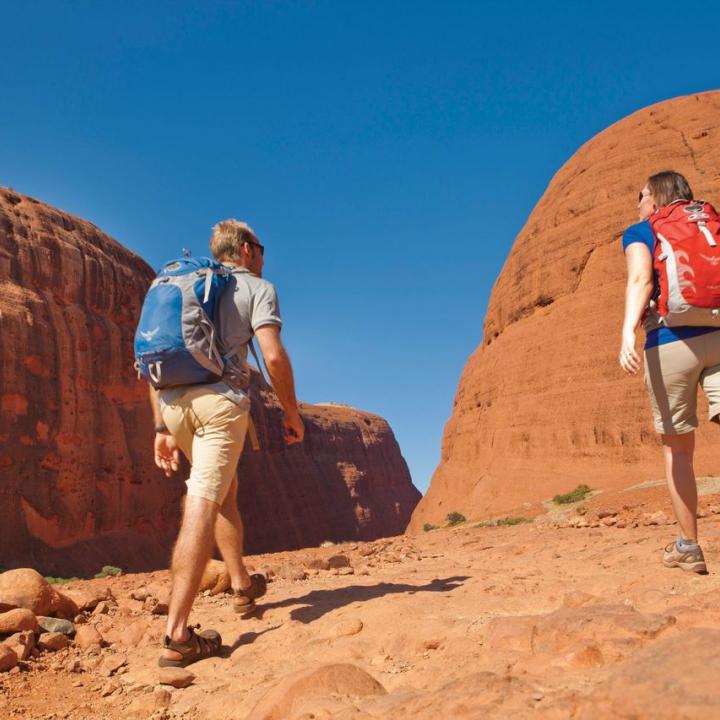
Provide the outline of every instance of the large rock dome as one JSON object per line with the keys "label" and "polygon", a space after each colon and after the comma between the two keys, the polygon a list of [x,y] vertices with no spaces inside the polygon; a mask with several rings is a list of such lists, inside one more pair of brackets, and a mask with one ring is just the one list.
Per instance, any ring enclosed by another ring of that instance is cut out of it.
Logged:
{"label": "large rock dome", "polygon": [[[143,260],[88,222],[0,186],[0,548],[0,566],[32,565],[52,574],[89,573],[108,563],[128,569],[150,569],[166,566],[178,523],[185,474],[166,479],[152,462],[152,424],[145,383],[138,381],[132,368],[132,340],[143,297],[154,273]],[[390,427],[382,418],[355,409],[303,406],[308,436],[303,446],[287,447],[280,436],[280,413],[271,391],[255,378],[254,415],[263,446],[257,452],[247,447],[241,459],[239,501],[246,523],[246,550],[252,552],[292,549],[329,540],[367,539],[402,533],[419,498]]]}
{"label": "large rock dome", "polygon": [[[636,221],[637,194],[648,175],[670,168],[686,174],[696,195],[720,205],[720,91],[673,99],[644,109],[618,122],[585,144],[557,173],[517,237],[490,297],[482,343],[469,358],[460,379],[451,417],[444,431],[441,460],[427,493],[414,513],[411,530],[442,519],[452,510],[476,519],[516,510],[584,483],[601,489],[628,486],[663,475],[660,444],[654,432],[642,377],[626,377],[616,362],[623,313],[625,269],[620,240],[624,229]],[[720,434],[704,420],[697,436],[696,471],[707,475],[720,470]],[[699,405],[704,419],[707,405]]]}

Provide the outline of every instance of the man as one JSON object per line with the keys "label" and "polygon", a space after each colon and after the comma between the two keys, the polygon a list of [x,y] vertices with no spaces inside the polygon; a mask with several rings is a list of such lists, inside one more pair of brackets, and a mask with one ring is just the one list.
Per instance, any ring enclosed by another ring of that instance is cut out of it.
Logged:
{"label": "man", "polygon": [[217,260],[233,268],[231,280],[220,298],[216,325],[220,338],[220,349],[226,360],[226,370],[220,383],[150,390],[156,432],[154,446],[155,462],[168,476],[177,469],[180,449],[191,463],[181,527],[172,558],[172,586],[166,634],[159,664],[165,666],[181,666],[218,653],[221,645],[221,635],[212,629],[197,633],[188,624],[189,614],[215,540],[227,567],[231,580],[234,610],[242,615],[250,614],[256,599],[265,593],[265,578],[260,575],[249,576],[242,559],[243,527],[236,503],[237,483],[236,470],[248,427],[250,402],[244,390],[249,376],[246,361],[249,340],[256,337],[274,390],[284,410],[283,426],[286,442],[291,444],[303,441],[304,427],[298,409],[290,360],[280,340],[281,319],[275,287],[262,278],[264,248],[248,225],[233,219],[215,225],[210,241],[210,250]]}

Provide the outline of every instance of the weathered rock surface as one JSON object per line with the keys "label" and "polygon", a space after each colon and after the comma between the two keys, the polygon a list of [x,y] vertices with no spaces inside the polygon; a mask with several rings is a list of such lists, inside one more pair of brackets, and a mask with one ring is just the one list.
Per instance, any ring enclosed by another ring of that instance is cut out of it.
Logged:
{"label": "weathered rock surface", "polygon": [[[556,528],[547,515],[532,524],[495,528],[463,526],[366,543],[360,542],[247,558],[253,568],[309,567],[314,559],[342,553],[359,572],[349,579],[328,568],[301,580],[283,572],[276,573],[254,616],[241,621],[231,612],[229,595],[198,595],[189,622],[219,631],[225,641],[219,656],[200,661],[187,668],[196,678],[180,691],[161,684],[171,680],[157,665],[166,619],[153,615],[136,596],[159,595],[170,583],[169,571],[70,583],[73,590],[101,584],[110,588],[118,605],[99,618],[112,645],[84,650],[75,642],[56,655],[37,647],[21,668],[0,680],[0,705],[11,718],[77,717],[80,707],[109,720],[145,720],[153,715],[208,720],[258,720],[263,717],[287,720],[483,719],[534,718],[545,720],[616,718],[639,720],[717,717],[720,701],[717,667],[720,660],[720,574],[713,571],[720,549],[720,496],[701,496],[703,546],[711,573],[703,576],[665,568],[660,561],[664,542],[675,530],[664,526]],[[603,510],[624,518],[669,506],[652,488],[634,491],[636,508],[626,510],[628,492],[603,492]],[[28,650],[16,637],[12,642],[21,654]],[[90,625],[78,625],[78,635]]]}
{"label": "weathered rock surface", "polygon": [[[127,569],[149,569],[166,565],[177,527],[183,482],[167,480],[154,465],[151,452],[152,428],[145,383],[137,381],[132,366],[132,339],[141,303],[154,272],[145,262],[90,223],[8,189],[0,188],[0,319],[4,336],[0,352],[0,549],[0,566],[30,565],[58,575],[95,572],[109,562]],[[246,544],[249,552],[295,548],[331,539],[371,538],[402,533],[420,496],[414,487],[390,427],[378,416],[341,406],[303,406],[307,432],[303,446],[286,447],[281,434],[280,411],[272,395],[256,377],[253,405],[262,450],[247,449],[241,461],[239,501],[246,520]]]}
{"label": "weathered rock surface", "polygon": [[[449,511],[458,511],[473,519],[517,509],[524,502],[546,499],[584,482],[596,488],[623,487],[662,476],[662,462],[642,378],[626,376],[617,366],[617,355],[624,300],[625,269],[620,239],[625,228],[636,221],[637,195],[649,174],[671,168],[686,174],[696,195],[720,204],[720,124],[720,91],[664,101],[625,118],[588,142],[558,171],[519,234],[494,287],[485,320],[482,342],[464,368],[443,440],[441,462],[434,475],[429,490],[414,513],[411,530],[419,530],[425,522],[441,522]],[[716,430],[707,426],[704,400],[700,406],[702,422],[696,449],[696,468],[700,475],[717,471]]]}

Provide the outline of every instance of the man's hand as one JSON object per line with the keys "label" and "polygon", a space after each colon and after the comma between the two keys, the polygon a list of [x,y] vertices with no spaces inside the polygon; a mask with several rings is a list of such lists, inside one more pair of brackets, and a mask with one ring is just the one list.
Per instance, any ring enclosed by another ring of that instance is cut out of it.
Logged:
{"label": "man's hand", "polygon": [[179,466],[179,453],[177,441],[171,433],[158,433],[155,434],[154,447],[154,454],[155,464],[164,471],[166,477],[170,477],[171,473],[178,470]]}
{"label": "man's hand", "polygon": [[304,438],[305,429],[304,428],[304,424],[298,411],[297,410],[293,412],[285,412],[283,419],[283,427],[286,444],[290,445],[302,442]]}

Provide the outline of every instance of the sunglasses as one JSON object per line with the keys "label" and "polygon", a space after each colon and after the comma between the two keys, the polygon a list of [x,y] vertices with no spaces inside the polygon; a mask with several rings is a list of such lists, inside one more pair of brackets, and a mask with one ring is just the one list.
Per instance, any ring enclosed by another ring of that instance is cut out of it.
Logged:
{"label": "sunglasses", "polygon": [[246,244],[255,246],[259,248],[260,253],[264,258],[264,249],[265,249],[263,245],[259,243],[250,241],[245,241]]}

